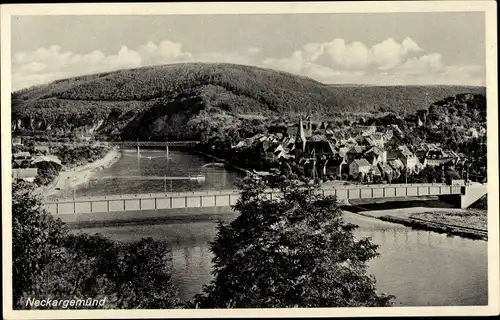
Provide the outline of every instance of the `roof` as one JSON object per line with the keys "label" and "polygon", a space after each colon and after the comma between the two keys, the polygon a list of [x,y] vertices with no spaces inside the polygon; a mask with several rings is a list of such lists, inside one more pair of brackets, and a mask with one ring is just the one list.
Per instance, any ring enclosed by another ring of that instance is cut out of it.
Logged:
{"label": "roof", "polygon": [[375,162],[376,158],[377,157],[373,154],[368,154],[370,155],[365,156],[365,160],[366,158],[367,160],[370,164],[373,164]]}
{"label": "roof", "polygon": [[383,138],[383,133],[379,132],[375,132],[371,137],[375,139],[379,140]]}
{"label": "roof", "polygon": [[309,141],[319,142],[320,141],[328,141],[324,135],[319,134],[315,134],[311,136],[308,140]]}
{"label": "roof", "polygon": [[340,148],[339,149],[339,154],[341,157],[345,157],[345,156],[348,152],[351,149],[348,147],[342,147]]}
{"label": "roof", "polygon": [[395,169],[399,169],[404,167],[404,166],[403,162],[399,159],[396,159],[389,162],[389,164]]}
{"label": "roof", "polygon": [[36,168],[22,168],[20,169],[12,169],[12,177],[15,178],[19,179],[30,178],[34,178],[36,177],[38,173],[38,169]]}
{"label": "roof", "polygon": [[361,167],[362,166],[370,166],[370,164],[366,159],[362,158],[363,159],[357,159],[352,162],[355,163],[359,166]]}
{"label": "roof", "polygon": [[377,154],[375,155],[380,155],[384,153],[386,151],[376,146],[375,146],[371,148],[365,152],[365,154],[372,153]]}
{"label": "roof", "polygon": [[357,145],[356,145],[352,147],[351,147],[349,151],[347,152],[350,153],[361,153],[363,152],[363,148],[361,146]]}
{"label": "roof", "polygon": [[35,148],[33,149],[38,150],[49,150],[49,146],[39,145],[37,145],[33,147]]}
{"label": "roof", "polygon": [[372,166],[373,174],[376,175],[381,175],[381,172],[377,166]]}
{"label": "roof", "polygon": [[364,136],[362,141],[365,140],[372,146],[375,146],[376,144],[375,139],[371,136]]}
{"label": "roof", "polygon": [[402,145],[404,146],[399,146],[398,149],[401,154],[406,157],[410,157],[414,155],[413,154],[408,148],[406,145]]}
{"label": "roof", "polygon": [[58,164],[58,165],[62,165],[61,160],[56,156],[51,155],[48,155],[44,156],[38,156],[34,158],[31,162],[33,164],[35,164],[41,162],[52,162]]}
{"label": "roof", "polygon": [[15,158],[24,157],[29,157],[32,155],[28,152],[20,152],[13,154],[14,159]]}
{"label": "roof", "polygon": [[386,173],[391,173],[393,170],[391,166],[387,164],[381,163],[378,164],[378,165],[381,170],[382,171]]}

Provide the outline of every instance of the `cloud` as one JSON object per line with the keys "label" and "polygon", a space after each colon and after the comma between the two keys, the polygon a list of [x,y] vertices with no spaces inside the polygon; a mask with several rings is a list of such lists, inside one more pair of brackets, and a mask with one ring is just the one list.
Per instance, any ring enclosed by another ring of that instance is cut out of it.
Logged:
{"label": "cloud", "polygon": [[263,66],[273,68],[284,71],[300,74],[304,64],[304,59],[302,51],[296,51],[288,58],[276,59],[272,58],[268,58],[263,61]]}
{"label": "cloud", "polygon": [[58,79],[94,73],[145,66],[184,62],[214,62],[253,65],[285,71],[309,77],[325,83],[403,84],[457,84],[484,85],[484,68],[476,65],[447,65],[445,58],[440,53],[427,52],[412,39],[408,37],[401,42],[389,38],[370,46],[358,41],[349,41],[339,38],[324,43],[308,43],[294,51],[290,56],[280,57],[265,57],[261,48],[253,46],[246,47],[236,52],[187,52],[181,43],[164,40],[158,43],[149,41],[133,49],[123,45],[115,53],[107,55],[98,50],[85,53],[76,53],[65,50],[57,45],[26,52],[15,53],[12,58],[12,89],[16,90],[33,85],[46,83]]}
{"label": "cloud", "polygon": [[399,84],[445,84],[484,85],[484,70],[480,66],[474,65],[465,66],[455,65],[446,65],[441,54],[437,53],[427,53],[412,39],[408,37],[399,43],[390,37],[370,47],[359,41],[348,42],[339,38],[323,43],[308,43],[287,58],[268,58],[263,61],[264,66],[307,76],[326,83],[341,83],[384,84],[390,85]]}
{"label": "cloud", "polygon": [[374,45],[370,50],[370,59],[372,63],[374,63],[379,70],[389,70],[401,65],[404,60],[412,53],[422,51],[419,47],[413,40],[409,38],[405,38],[401,44],[397,43],[393,38],[389,38],[379,43]]}
{"label": "cloud", "polygon": [[248,53],[252,55],[255,55],[260,53],[261,52],[261,48],[257,47],[249,47],[247,50]]}

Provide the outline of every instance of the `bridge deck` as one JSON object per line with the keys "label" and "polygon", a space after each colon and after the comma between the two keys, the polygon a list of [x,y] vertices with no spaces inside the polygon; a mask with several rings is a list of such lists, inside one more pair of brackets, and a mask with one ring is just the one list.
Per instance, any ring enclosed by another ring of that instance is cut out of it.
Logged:
{"label": "bridge deck", "polygon": [[[163,193],[113,195],[93,197],[86,197],[50,200],[44,204],[48,211],[54,214],[67,214],[101,212],[117,211],[170,209],[187,208],[221,207],[234,205],[240,196],[238,190],[221,190],[219,191],[210,191]],[[441,184],[424,184],[406,185],[354,185],[326,187],[318,191],[326,195],[336,196],[339,201],[344,201],[354,199],[373,199],[422,196],[453,195],[462,195],[462,186],[458,185],[452,186]],[[281,197],[281,193],[276,190],[266,190],[266,196],[271,199]]]}

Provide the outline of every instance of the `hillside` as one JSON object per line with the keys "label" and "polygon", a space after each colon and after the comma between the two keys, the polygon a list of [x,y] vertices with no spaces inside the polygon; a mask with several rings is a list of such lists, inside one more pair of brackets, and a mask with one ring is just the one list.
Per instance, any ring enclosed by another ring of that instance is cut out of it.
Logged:
{"label": "hillside", "polygon": [[245,115],[279,116],[310,112],[320,117],[341,116],[355,112],[393,112],[404,114],[427,108],[432,102],[461,93],[485,93],[484,87],[434,86],[421,87],[415,86],[390,87],[344,86],[325,85],[311,79],[273,70],[240,65],[189,63],[131,69],[55,81],[49,84],[18,91],[12,94],[12,130],[49,130],[53,134],[65,134],[72,132],[98,133],[107,136],[118,136],[123,139],[162,139],[166,136],[172,139],[192,138],[199,133],[186,130],[186,124],[201,114],[205,117],[227,115],[236,118]]}

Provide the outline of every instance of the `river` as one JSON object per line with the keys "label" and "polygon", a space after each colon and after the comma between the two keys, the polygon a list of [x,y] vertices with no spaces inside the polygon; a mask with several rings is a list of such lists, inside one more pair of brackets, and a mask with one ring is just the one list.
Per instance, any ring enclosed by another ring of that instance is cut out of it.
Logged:
{"label": "river", "polygon": [[[377,280],[378,291],[396,295],[396,305],[418,306],[487,305],[487,242],[443,235],[426,231],[417,231],[410,228],[346,212],[346,220],[359,226],[355,233],[359,237],[370,237],[379,247],[380,256],[370,262],[369,271]],[[200,291],[203,285],[210,281],[211,261],[212,256],[208,244],[216,235],[216,220],[193,220],[185,219],[151,225],[128,225],[81,229],[88,233],[100,233],[115,240],[128,242],[147,237],[166,241],[172,251],[174,275],[174,282],[178,286],[181,299],[187,300]],[[173,181],[172,191],[219,189],[232,188],[239,175],[220,167],[203,168],[203,164],[210,162],[203,157],[179,151],[170,150],[170,160],[166,161],[164,151],[142,150],[143,158],[138,159],[133,150],[125,150],[121,159],[112,166],[97,173],[97,178],[107,176],[170,175],[174,176],[201,174],[206,176],[205,183],[182,181]],[[166,187],[162,181],[131,181],[120,179],[95,180],[76,190],[77,195],[95,195],[144,192],[160,192]],[[224,220],[229,221],[234,218],[234,214],[227,214]]]}

